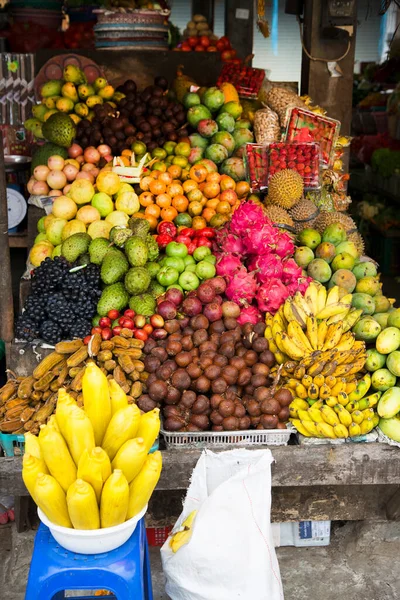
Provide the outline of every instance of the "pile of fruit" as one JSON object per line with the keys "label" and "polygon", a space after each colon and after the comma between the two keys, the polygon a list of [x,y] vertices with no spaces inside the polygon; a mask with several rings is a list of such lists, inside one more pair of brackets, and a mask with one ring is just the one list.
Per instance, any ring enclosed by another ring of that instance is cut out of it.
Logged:
{"label": "pile of fruit", "polygon": [[63,389],[59,390],[55,414],[46,425],[41,425],[38,437],[27,433],[22,475],[24,482],[34,501],[52,523],[63,527],[84,530],[93,530],[116,526],[136,516],[145,509],[160,476],[162,464],[161,453],[148,454],[158,434],[160,426],[158,410],[142,416],[137,406],[129,403],[122,389],[115,383],[112,387],[100,369],[92,362],[87,365],[83,379],[83,408]]}
{"label": "pile of fruit", "polygon": [[220,38],[213,34],[205,16],[201,15],[194,15],[184,31],[184,37],[182,42],[177,45],[174,49],[176,51],[191,52],[189,51],[204,52],[219,52],[223,61],[230,61],[236,58],[236,52],[232,47],[229,40],[225,35]]}

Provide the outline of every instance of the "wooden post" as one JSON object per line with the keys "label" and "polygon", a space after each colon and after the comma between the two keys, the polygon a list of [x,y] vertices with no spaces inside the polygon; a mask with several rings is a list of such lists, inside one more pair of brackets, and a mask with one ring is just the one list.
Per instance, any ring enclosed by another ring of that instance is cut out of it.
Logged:
{"label": "wooden post", "polygon": [[213,30],[214,10],[214,0],[192,0],[192,15],[202,15],[206,18],[211,30]]}
{"label": "wooden post", "polygon": [[252,54],[253,50],[254,16],[254,4],[253,0],[229,0],[225,5],[225,34],[229,39],[233,47],[237,52],[238,57],[243,59]]}
{"label": "wooden post", "polygon": [[[342,77],[332,77],[328,69],[327,63],[319,60],[311,60],[303,50],[302,61],[301,94],[310,94],[314,104],[318,104],[326,109],[330,117],[337,119],[341,122],[341,133],[349,135],[352,115],[353,74],[354,70],[355,44],[356,33],[354,29],[349,51],[346,56],[338,62],[342,73]],[[321,4],[326,0],[305,0],[304,11],[303,40],[308,53],[315,58],[335,59],[343,55],[346,51],[348,44],[347,40],[334,40],[321,37]]]}
{"label": "wooden post", "polygon": [[0,255],[1,259],[0,278],[0,307],[2,315],[0,321],[0,338],[5,342],[7,350],[13,338],[13,331],[14,317],[12,287],[10,255],[8,235],[8,218],[7,195],[2,135],[0,134]]}

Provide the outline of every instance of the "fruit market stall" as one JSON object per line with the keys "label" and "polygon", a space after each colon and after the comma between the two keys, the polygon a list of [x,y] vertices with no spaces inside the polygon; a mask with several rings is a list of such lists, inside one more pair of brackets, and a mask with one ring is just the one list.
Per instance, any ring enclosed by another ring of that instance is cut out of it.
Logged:
{"label": "fruit market stall", "polygon": [[[83,456],[101,448],[126,480],[125,490],[137,480],[127,466],[125,443],[139,464],[140,426],[117,435],[125,413],[132,413],[126,423],[157,423],[149,435],[150,447],[159,432],[165,465],[150,509],[156,512],[164,494],[184,489],[201,448],[274,446],[274,515],[278,519],[321,518],[349,519],[393,517],[400,477],[397,445],[400,441],[400,318],[395,299],[384,296],[378,265],[365,254],[363,239],[347,210],[352,198],[346,193],[343,156],[350,139],[340,133],[340,123],[306,97],[264,80],[263,74],[243,63],[227,63],[212,87],[201,87],[179,70],[172,88],[165,77],[157,75],[149,86],[130,78],[115,86],[98,72],[88,80],[83,69],[64,60],[61,78],[41,81],[38,102],[25,125],[40,143],[32,158],[32,174],[28,184],[32,204],[41,211],[28,261],[21,313],[16,320],[10,377],[0,392],[2,446],[11,441],[11,457],[0,459],[0,479],[12,492],[25,494],[20,478],[21,456],[13,457],[12,444],[22,454],[24,483],[50,521],[55,514],[36,488],[40,480],[39,467],[48,469],[61,486],[58,497],[75,496],[75,480]],[[67,480],[47,452],[50,438],[56,440],[71,468]],[[45,464],[32,462],[32,449],[39,448]],[[94,410],[94,374],[101,394]],[[76,513],[63,502],[65,522]],[[109,479],[101,478],[96,504]]]}

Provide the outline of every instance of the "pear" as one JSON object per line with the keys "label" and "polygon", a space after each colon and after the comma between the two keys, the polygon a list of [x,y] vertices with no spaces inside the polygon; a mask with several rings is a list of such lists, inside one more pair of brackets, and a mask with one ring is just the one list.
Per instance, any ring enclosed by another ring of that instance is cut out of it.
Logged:
{"label": "pear", "polygon": [[70,64],[65,67],[63,73],[63,77],[66,82],[70,82],[79,85],[87,82],[86,76],[84,74],[79,68],[74,65]]}
{"label": "pear", "polygon": [[78,86],[78,94],[80,99],[85,100],[90,96],[95,95],[95,89],[92,85],[82,84]]}
{"label": "pear", "polygon": [[46,98],[51,96],[60,95],[61,91],[62,84],[63,84],[62,80],[50,80],[43,84],[43,85],[40,91],[42,98]]}
{"label": "pear", "polygon": [[71,99],[74,104],[78,102],[79,99],[78,96],[77,90],[73,82],[67,82],[62,86],[61,91],[61,95],[65,98]]}
{"label": "pear", "polygon": [[99,77],[95,80],[94,85],[94,87],[97,92],[101,89],[105,88],[107,85],[107,81],[105,78]]}

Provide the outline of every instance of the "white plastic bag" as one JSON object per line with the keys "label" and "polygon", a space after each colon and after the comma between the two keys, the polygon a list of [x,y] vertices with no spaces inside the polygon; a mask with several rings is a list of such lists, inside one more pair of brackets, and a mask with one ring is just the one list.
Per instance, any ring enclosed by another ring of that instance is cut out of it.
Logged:
{"label": "white plastic bag", "polygon": [[170,547],[170,537],[161,549],[162,563],[167,582],[166,591],[172,600],[284,600],[278,562],[275,553],[270,520],[271,498],[271,465],[273,458],[270,450],[254,450],[238,449],[221,453],[203,452],[194,470],[182,513],[175,526],[173,533],[180,530],[182,523],[192,511],[197,510],[190,541],[174,554]]}

